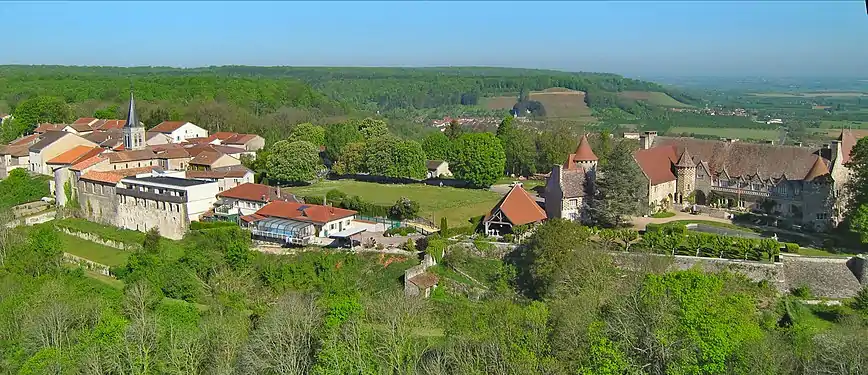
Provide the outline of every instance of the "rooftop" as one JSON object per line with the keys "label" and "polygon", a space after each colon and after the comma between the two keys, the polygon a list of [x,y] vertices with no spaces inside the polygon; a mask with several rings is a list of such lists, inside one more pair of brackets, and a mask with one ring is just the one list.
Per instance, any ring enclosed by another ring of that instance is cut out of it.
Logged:
{"label": "rooftop", "polygon": [[357,214],[356,211],[327,206],[281,201],[272,201],[256,212],[257,215],[264,217],[275,217],[300,221],[312,222],[319,224],[325,224],[331,221],[349,217]]}
{"label": "rooftop", "polygon": [[46,162],[48,164],[73,164],[97,155],[104,151],[101,147],[95,147],[79,145],[67,151],[62,153]]}
{"label": "rooftop", "polygon": [[[299,203],[303,203],[292,194],[280,192],[278,188],[261,184],[249,183],[245,183],[224,191],[218,194],[218,197],[235,199],[258,202],[269,202],[279,200],[293,201]],[[188,171],[188,177],[190,171]]]}
{"label": "rooftop", "polygon": [[525,191],[521,184],[515,184],[512,188],[496,206],[486,216],[486,220],[499,211],[503,212],[504,216],[514,225],[522,225],[545,220],[547,216],[544,210],[537,204],[536,200]]}
{"label": "rooftop", "polygon": [[154,132],[166,133],[170,133],[178,129],[188,122],[185,121],[164,121],[159,124],[148,130]]}
{"label": "rooftop", "polygon": [[158,184],[179,187],[188,187],[210,183],[207,181],[200,180],[163,176],[151,176],[147,177],[130,177],[123,179],[132,183],[143,183]]}

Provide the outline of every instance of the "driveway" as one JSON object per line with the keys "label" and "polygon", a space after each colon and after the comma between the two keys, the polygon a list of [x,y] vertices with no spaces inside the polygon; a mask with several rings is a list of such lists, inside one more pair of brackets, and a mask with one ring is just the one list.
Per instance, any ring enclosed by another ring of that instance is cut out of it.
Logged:
{"label": "driveway", "polygon": [[681,212],[675,212],[675,216],[664,218],[640,217],[630,217],[630,220],[634,228],[638,230],[644,230],[649,223],[660,224],[681,220],[700,220],[732,224],[732,220],[703,215],[701,214],[697,215]]}

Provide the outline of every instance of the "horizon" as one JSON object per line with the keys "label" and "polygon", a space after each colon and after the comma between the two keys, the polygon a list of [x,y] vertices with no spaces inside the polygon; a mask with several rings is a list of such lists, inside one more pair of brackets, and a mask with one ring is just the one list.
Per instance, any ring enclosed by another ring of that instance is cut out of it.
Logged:
{"label": "horizon", "polygon": [[[28,31],[7,42],[7,53],[0,57],[1,65],[43,65],[188,68],[234,65],[248,66],[429,68],[446,67],[495,67],[609,73],[632,77],[713,77],[836,78],[863,77],[868,70],[868,50],[856,48],[868,33],[864,1],[815,2],[632,2],[250,2],[197,2],[62,2],[6,2],[0,11],[7,29]],[[552,15],[578,15],[569,22],[552,22]],[[537,8],[514,18],[516,6]],[[120,27],[93,20],[123,20]],[[232,27],[224,26],[231,16]]]}

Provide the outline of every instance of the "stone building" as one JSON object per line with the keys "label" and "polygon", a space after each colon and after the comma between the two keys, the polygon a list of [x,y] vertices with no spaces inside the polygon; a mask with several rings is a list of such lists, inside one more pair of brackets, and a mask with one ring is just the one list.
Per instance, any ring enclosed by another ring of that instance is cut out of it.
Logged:
{"label": "stone building", "polygon": [[548,218],[560,218],[575,221],[584,221],[588,219],[588,207],[591,196],[587,193],[593,191],[593,183],[595,179],[598,159],[592,150],[588,141],[587,136],[583,136],[580,141],[575,153],[569,155],[564,165],[555,165],[547,181],[545,189],[546,214]]}
{"label": "stone building", "polygon": [[123,228],[141,231],[157,228],[162,236],[172,239],[181,239],[186,232],[191,221],[198,221],[200,216],[210,210],[216,200],[217,182],[181,178],[153,173],[145,173],[127,177],[117,171],[91,171],[79,176],[77,191],[82,210],[86,219]]}
{"label": "stone building", "polygon": [[536,200],[527,193],[520,183],[516,183],[511,189],[485,217],[482,221],[486,235],[501,235],[511,233],[514,226],[534,224],[539,223],[547,219],[546,212],[537,204]]}
{"label": "stone building", "polygon": [[857,140],[849,131],[843,130],[838,138],[827,145],[817,148],[682,138],[657,137],[656,132],[646,132],[639,138],[640,148],[633,154],[648,183],[647,204],[652,211],[678,204],[696,203],[764,212],[815,230],[823,230],[840,223],[842,212],[844,185],[849,179],[849,171],[845,165]]}

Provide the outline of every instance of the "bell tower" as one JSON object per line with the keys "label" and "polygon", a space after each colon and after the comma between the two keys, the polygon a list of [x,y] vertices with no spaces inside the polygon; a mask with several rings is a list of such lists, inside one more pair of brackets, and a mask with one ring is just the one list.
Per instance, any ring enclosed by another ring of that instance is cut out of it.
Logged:
{"label": "bell tower", "polygon": [[133,92],[131,91],[129,106],[126,124],[125,124],[123,129],[125,150],[139,150],[145,148],[145,131],[144,126],[140,123],[136,112]]}

